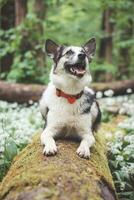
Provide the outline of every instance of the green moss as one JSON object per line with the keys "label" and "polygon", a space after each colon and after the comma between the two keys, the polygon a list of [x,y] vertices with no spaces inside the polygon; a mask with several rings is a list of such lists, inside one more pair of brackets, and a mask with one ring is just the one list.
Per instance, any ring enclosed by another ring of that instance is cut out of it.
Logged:
{"label": "green moss", "polygon": [[96,144],[92,149],[91,160],[86,160],[81,158],[77,156],[76,151],[78,144],[70,141],[57,141],[59,151],[57,155],[53,157],[46,157],[42,155],[42,147],[40,144],[39,133],[33,138],[33,142],[26,147],[15,159],[7,175],[4,179],[0,187],[0,199],[6,199],[17,196],[22,192],[24,193],[26,192],[30,195],[32,195],[36,188],[42,189],[42,192],[37,192],[32,199],[35,200],[51,199],[58,200],[62,199],[63,196],[67,199],[75,200],[78,199],[102,200],[101,191],[98,183],[104,180],[114,191],[114,187],[107,160],[106,155],[103,136],[103,131],[101,130],[96,136]]}

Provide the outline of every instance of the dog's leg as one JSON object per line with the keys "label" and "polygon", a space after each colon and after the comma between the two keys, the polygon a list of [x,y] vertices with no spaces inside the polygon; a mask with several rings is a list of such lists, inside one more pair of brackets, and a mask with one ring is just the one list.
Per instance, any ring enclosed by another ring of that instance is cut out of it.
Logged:
{"label": "dog's leg", "polygon": [[46,127],[44,131],[42,132],[41,137],[41,144],[46,146],[44,147],[43,151],[43,154],[48,155],[55,155],[57,152],[57,146],[56,146],[54,138],[53,138],[56,134],[55,129],[50,128]]}
{"label": "dog's leg", "polygon": [[84,134],[82,137],[82,139],[80,145],[77,150],[77,154],[81,157],[88,158],[90,157],[90,147],[95,143],[95,139],[91,131],[90,133]]}

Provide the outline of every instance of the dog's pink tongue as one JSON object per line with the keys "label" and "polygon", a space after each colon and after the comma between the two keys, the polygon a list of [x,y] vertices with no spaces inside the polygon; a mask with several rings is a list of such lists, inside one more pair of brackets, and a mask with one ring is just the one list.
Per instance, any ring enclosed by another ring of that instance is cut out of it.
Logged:
{"label": "dog's pink tongue", "polygon": [[76,74],[79,75],[84,75],[85,71],[86,70],[80,69],[75,69]]}

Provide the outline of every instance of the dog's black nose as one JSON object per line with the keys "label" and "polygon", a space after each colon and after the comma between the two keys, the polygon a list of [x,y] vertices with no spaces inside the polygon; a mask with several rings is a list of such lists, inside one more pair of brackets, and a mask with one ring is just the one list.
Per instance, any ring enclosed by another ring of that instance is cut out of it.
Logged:
{"label": "dog's black nose", "polygon": [[84,60],[86,56],[85,54],[81,53],[82,54],[78,54],[78,58],[81,60]]}

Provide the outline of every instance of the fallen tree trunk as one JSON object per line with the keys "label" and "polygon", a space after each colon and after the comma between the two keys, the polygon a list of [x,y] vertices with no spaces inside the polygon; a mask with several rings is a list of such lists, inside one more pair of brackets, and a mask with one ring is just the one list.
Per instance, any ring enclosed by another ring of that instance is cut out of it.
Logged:
{"label": "fallen tree trunk", "polygon": [[95,83],[91,84],[91,86],[97,93],[97,91],[101,91],[103,93],[103,97],[106,97],[107,95],[106,96],[105,91],[110,90],[114,91],[113,92],[113,96],[123,95],[128,94],[134,93],[134,80],[121,80],[123,81],[118,81],[103,83]]}
{"label": "fallen tree trunk", "polygon": [[47,199],[54,200],[117,200],[114,186],[109,168],[107,159],[106,154],[106,150],[105,143],[103,140],[104,134],[101,130],[100,132],[96,137],[96,143],[91,152],[91,158],[88,160],[80,158],[76,153],[76,148],[78,147],[78,143],[71,141],[65,141],[63,140],[57,141],[59,151],[57,155],[52,157],[47,157],[42,155],[42,147],[40,144],[39,135],[34,136],[33,142],[26,147],[14,160],[12,165],[6,176],[3,180],[0,187],[0,200],[43,200]]}
{"label": "fallen tree trunk", "polygon": [[[30,99],[31,100],[34,101],[38,101],[46,87],[46,86],[34,84],[25,84],[9,83],[1,81],[0,82],[0,100],[4,100],[9,102],[28,103]],[[110,90],[108,89],[113,90],[113,94],[114,96],[127,94],[127,89],[131,89],[130,93],[133,93],[134,91],[134,80],[126,80],[122,81],[118,81],[106,83],[93,83],[91,84],[91,88],[93,88],[97,93],[97,91],[101,91],[102,92],[102,96],[106,96],[105,91]]]}
{"label": "fallen tree trunk", "polygon": [[46,87],[41,85],[33,84],[25,84],[9,83],[1,81],[0,84],[0,100],[4,100],[10,102],[27,103],[31,100],[34,101],[38,101]]}

